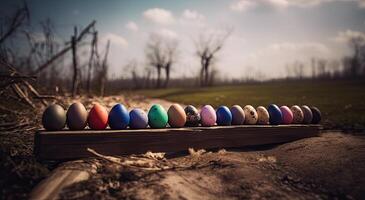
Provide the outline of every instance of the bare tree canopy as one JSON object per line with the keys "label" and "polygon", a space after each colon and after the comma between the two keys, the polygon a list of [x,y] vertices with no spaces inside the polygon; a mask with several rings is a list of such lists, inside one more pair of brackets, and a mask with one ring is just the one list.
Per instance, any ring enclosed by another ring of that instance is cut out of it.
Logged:
{"label": "bare tree canopy", "polygon": [[[176,62],[177,58],[177,53],[178,41],[174,39],[165,39],[160,36],[160,35],[159,35],[154,34],[150,35],[149,40],[146,47],[146,58],[149,65],[157,69],[157,75],[156,88],[160,88],[161,86],[167,87],[169,79],[170,79],[170,74],[172,65]],[[166,77],[165,81],[162,86],[161,80],[161,71],[165,69],[165,73]]]}
{"label": "bare tree canopy", "polygon": [[200,35],[197,41],[194,41],[196,48],[196,53],[200,60],[201,69],[200,72],[200,80],[201,86],[207,86],[211,85],[212,81],[211,72],[211,67],[218,52],[221,51],[225,42],[230,35],[232,33],[233,29],[228,29],[222,32],[217,32],[211,33],[208,35],[204,34]]}

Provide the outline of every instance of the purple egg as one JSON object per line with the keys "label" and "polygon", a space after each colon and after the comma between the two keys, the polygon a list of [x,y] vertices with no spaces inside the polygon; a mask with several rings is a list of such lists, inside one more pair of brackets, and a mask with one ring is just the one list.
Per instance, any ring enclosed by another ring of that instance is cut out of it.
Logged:
{"label": "purple egg", "polygon": [[242,125],[244,123],[245,119],[245,115],[244,111],[241,106],[237,105],[233,105],[235,106],[232,106],[230,110],[232,115],[232,125]]}
{"label": "purple egg", "polygon": [[130,118],[130,120],[129,124],[130,128],[135,129],[140,129],[147,128],[148,124],[148,117],[146,113],[141,109],[136,108],[136,109],[131,110],[129,114]]}

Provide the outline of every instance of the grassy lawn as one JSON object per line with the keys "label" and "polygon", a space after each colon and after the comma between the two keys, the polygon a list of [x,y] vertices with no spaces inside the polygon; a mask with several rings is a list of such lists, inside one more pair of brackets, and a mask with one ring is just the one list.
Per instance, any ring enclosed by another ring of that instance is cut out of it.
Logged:
{"label": "grassy lawn", "polygon": [[365,126],[365,81],[300,81],[294,82],[289,82],[259,83],[234,86],[225,86],[206,88],[196,88],[186,89],[176,88],[172,89],[144,90],[136,92],[149,97],[164,99],[185,104],[191,104],[197,106],[201,106],[205,104],[210,104],[215,107],[222,105],[231,106],[235,104],[243,106],[249,104],[255,107],[262,105],[266,107],[269,103],[274,103],[278,105],[286,105],[290,106],[295,104],[300,105],[304,104],[317,106],[322,112],[323,118],[323,122],[327,128],[353,128],[360,129]]}

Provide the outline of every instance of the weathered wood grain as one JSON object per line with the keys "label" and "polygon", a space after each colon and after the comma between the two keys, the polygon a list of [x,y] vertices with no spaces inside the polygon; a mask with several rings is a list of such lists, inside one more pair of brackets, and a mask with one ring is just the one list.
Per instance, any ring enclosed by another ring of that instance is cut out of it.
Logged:
{"label": "weathered wood grain", "polygon": [[318,135],[321,125],[281,125],[277,126],[267,125],[241,125],[243,126],[209,127],[179,128],[129,130],[93,130],[71,131],[67,130],[61,131],[38,131],[35,135],[35,145],[34,152],[37,158],[41,160],[63,160],[83,158],[94,156],[86,148],[90,148],[104,155],[123,155],[144,153],[148,151],[157,152],[174,152],[186,150],[189,148],[201,149],[239,147],[254,145],[270,144],[288,142],[304,138]]}

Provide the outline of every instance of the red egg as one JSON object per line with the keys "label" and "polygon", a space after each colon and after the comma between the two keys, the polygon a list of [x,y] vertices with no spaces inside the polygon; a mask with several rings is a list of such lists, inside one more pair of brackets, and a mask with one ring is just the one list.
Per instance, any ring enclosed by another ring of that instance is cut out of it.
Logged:
{"label": "red egg", "polygon": [[108,113],[105,107],[101,106],[101,105],[96,103],[92,108],[89,113],[88,118],[88,124],[91,129],[101,130],[106,128],[108,124]]}

